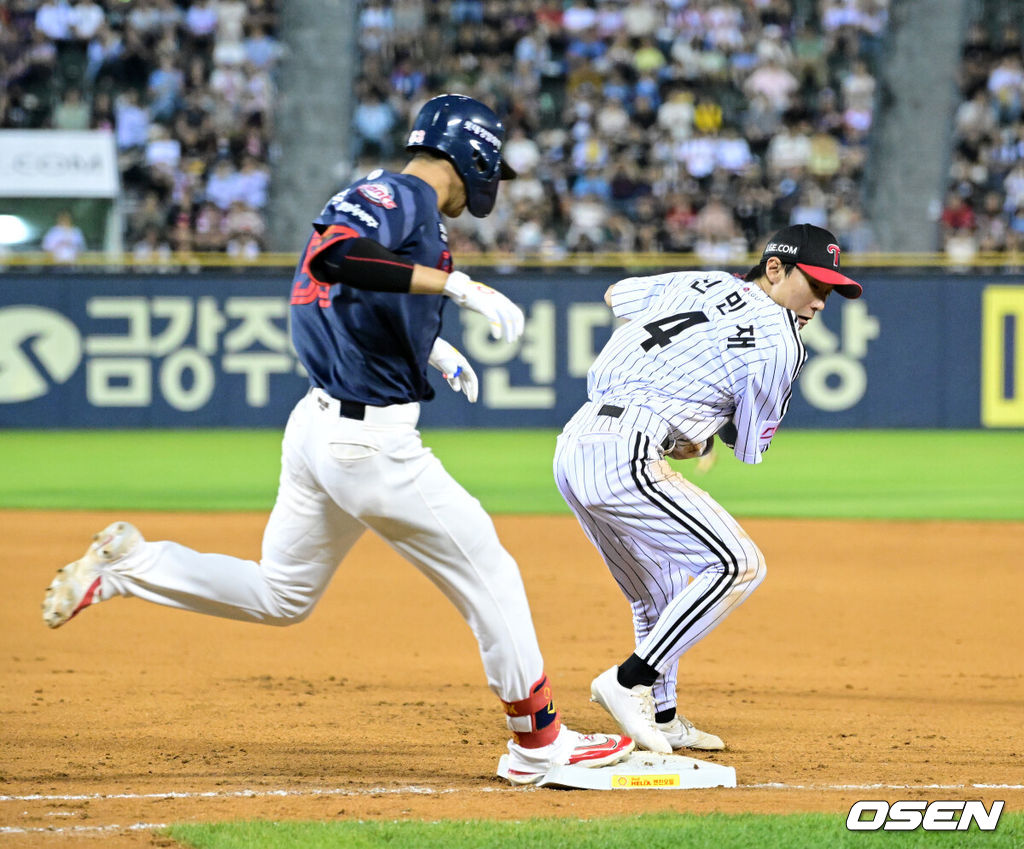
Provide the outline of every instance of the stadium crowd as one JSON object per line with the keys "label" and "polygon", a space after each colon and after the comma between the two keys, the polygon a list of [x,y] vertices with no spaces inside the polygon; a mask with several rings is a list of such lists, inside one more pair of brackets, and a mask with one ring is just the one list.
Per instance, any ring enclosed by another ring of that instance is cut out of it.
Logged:
{"label": "stadium crowd", "polygon": [[220,251],[249,257],[264,249],[276,68],[283,49],[275,36],[278,13],[272,0],[10,0],[0,8],[0,129],[109,130],[114,134],[126,210],[125,246],[140,263],[177,251]]}
{"label": "stadium crowd", "polygon": [[998,22],[977,20],[971,27],[963,49],[960,78],[962,99],[954,118],[954,146],[951,159],[948,187],[940,217],[943,245],[949,255],[965,265],[980,251],[1024,250],[1024,74],[1024,43],[1019,23],[1015,21]]}
{"label": "stadium crowd", "polygon": [[[353,177],[383,163],[401,167],[406,129],[422,103],[440,90],[471,94],[509,118],[506,157],[521,175],[499,194],[499,206],[487,220],[462,216],[451,228],[457,251],[504,250],[554,258],[568,251],[697,252],[710,261],[730,260],[753,250],[766,234],[793,221],[808,221],[841,232],[845,250],[866,251],[876,246],[859,201],[875,104],[875,64],[883,48],[890,0],[491,0],[363,0],[358,21],[360,64],[354,120]],[[127,208],[125,245],[141,258],[176,250],[224,251],[249,257],[264,249],[276,68],[282,54],[274,0],[9,0],[0,13],[0,128],[111,129],[115,134]]]}
{"label": "stadium crowd", "polygon": [[459,252],[478,249],[555,258],[566,251],[694,251],[714,262],[745,256],[768,233],[793,221],[807,221],[839,231],[848,251],[872,250],[876,243],[859,201],[875,105],[874,65],[881,52],[888,22],[888,0],[662,0],[643,4],[608,0],[454,0],[442,3],[367,0],[360,16],[359,40],[363,56],[356,115],[358,172],[400,153],[405,129],[423,101],[441,89],[465,93],[492,104],[508,121],[510,137],[504,155],[522,176],[500,192],[497,210],[486,220],[459,219],[450,227]]}

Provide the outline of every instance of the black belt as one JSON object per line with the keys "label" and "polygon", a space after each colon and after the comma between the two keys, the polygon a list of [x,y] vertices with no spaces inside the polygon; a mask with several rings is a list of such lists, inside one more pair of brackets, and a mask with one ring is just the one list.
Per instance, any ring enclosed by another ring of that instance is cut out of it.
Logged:
{"label": "black belt", "polygon": [[362,421],[365,417],[366,404],[358,402],[343,400],[339,400],[339,416]]}
{"label": "black belt", "polygon": [[[339,416],[356,420],[365,420],[366,403],[337,399],[333,399],[338,401],[339,407]],[[328,409],[327,403],[321,399],[319,402],[322,409]],[[309,393],[313,392],[314,387],[310,387]]]}
{"label": "black belt", "polygon": [[[626,409],[615,405],[605,404],[598,411],[598,415],[614,418],[620,418]],[[675,441],[670,438],[666,437],[661,444],[662,451],[667,451],[671,448]]]}

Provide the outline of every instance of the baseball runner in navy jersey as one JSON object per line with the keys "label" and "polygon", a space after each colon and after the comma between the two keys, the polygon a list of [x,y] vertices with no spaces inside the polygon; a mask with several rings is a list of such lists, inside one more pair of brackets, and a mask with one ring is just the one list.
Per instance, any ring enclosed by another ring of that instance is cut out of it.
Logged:
{"label": "baseball runner in navy jersey", "polygon": [[453,389],[476,401],[477,379],[467,359],[439,336],[443,308],[450,300],[489,319],[493,338],[514,342],[525,328],[522,311],[499,292],[453,270],[442,215],[456,217],[466,209],[479,218],[491,213],[500,181],[516,176],[500,155],[505,129],[491,109],[468,97],[446,94],[428,101],[414,123],[406,148],[414,155],[401,173],[377,170],[332,197],[317,218],[296,270],[290,298],[293,345],[310,378],[310,390],[293,409],[285,431],[278,496],[265,529],[260,563],[218,554],[202,554],[172,542],[146,542],[132,525],[119,521],[98,534],[84,556],[60,570],[46,593],[42,618],[57,628],[92,603],[118,596],[131,596],[182,609],[247,621],[286,626],[308,616],[340,563],[366,529],[373,530],[424,573],[456,606],[477,638],[488,683],[504,705],[509,730],[509,780],[533,784],[557,765],[599,766],[624,760],[635,744],[620,735],[582,735],[563,726],[554,704],[520,574],[479,502],[450,477],[416,431],[420,403],[435,396],[427,376],[428,365],[438,369]]}
{"label": "baseball runner in navy jersey", "polygon": [[787,410],[793,386],[806,357],[798,331],[821,310],[832,290],[847,298],[860,297],[861,286],[838,272],[840,249],[829,231],[806,224],[780,230],[768,243],[760,263],[742,279],[725,272],[680,272],[626,279],[609,288],[605,300],[623,324],[616,329],[588,373],[588,401],[566,425],[557,442],[554,471],[558,487],[632,606],[635,652],[593,680],[592,693],[640,747],[664,753],[683,748],[710,750],[725,748],[719,736],[699,730],[677,711],[676,677],[679,658],[727,617],[765,578],[765,560],[755,543],[717,502],[670,467],[664,457],[686,459],[707,454],[717,434],[746,463],[760,463]]}

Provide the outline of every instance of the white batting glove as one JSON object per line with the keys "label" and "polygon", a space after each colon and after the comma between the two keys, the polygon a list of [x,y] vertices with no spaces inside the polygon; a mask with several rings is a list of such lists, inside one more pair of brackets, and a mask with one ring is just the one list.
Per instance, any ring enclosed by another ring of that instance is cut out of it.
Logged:
{"label": "white batting glove", "polygon": [[439,337],[435,341],[428,360],[428,364],[440,371],[454,391],[464,393],[470,403],[476,402],[478,394],[478,381],[477,376],[467,359],[453,346]]}
{"label": "white batting glove", "polygon": [[454,271],[448,277],[442,292],[459,306],[481,314],[489,321],[492,338],[496,340],[503,338],[510,343],[514,342],[523,334],[525,323],[523,311],[504,295],[487,285],[474,281],[464,272]]}

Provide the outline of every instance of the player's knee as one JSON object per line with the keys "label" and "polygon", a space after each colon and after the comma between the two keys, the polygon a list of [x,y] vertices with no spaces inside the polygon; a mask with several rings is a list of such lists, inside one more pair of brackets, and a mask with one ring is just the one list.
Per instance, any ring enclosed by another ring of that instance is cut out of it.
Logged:
{"label": "player's knee", "polygon": [[279,591],[273,593],[264,623],[279,627],[284,627],[300,623],[309,617],[316,603],[316,599],[299,592]]}
{"label": "player's knee", "polygon": [[766,575],[766,562],[763,554],[756,544],[747,538],[743,543],[737,557],[738,575],[738,582],[744,585],[747,592],[751,592],[762,583]]}

